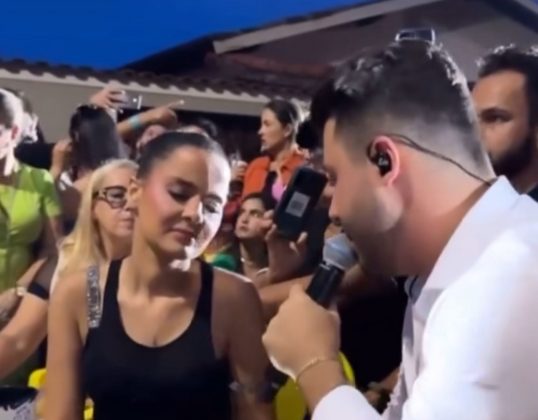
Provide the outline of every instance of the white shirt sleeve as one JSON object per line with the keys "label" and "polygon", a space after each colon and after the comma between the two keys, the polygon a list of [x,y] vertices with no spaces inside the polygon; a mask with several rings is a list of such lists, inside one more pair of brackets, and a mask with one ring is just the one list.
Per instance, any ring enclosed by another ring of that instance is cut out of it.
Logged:
{"label": "white shirt sleeve", "polygon": [[350,386],[345,385],[336,388],[325,396],[318,404],[313,414],[312,420],[381,420],[381,417],[367,401],[359,391]]}
{"label": "white shirt sleeve", "polygon": [[538,386],[538,330],[532,322],[538,318],[538,272],[536,263],[532,259],[516,258],[519,251],[515,244],[498,253],[443,292],[430,313],[423,339],[420,372],[403,407],[402,420],[507,420],[538,420],[538,400],[536,393]]}
{"label": "white shirt sleeve", "polygon": [[383,420],[400,420],[402,417],[402,412],[403,406],[407,398],[407,393],[403,373],[403,364],[399,370],[397,383],[392,393],[390,401],[387,408],[383,414]]}
{"label": "white shirt sleeve", "polygon": [[[471,272],[446,289],[436,302],[429,315],[423,338],[419,374],[403,407],[403,413],[398,420],[534,420],[538,419],[538,330],[534,323],[538,316],[538,265],[533,254],[526,258],[517,255],[528,253],[527,249],[509,243],[507,248],[502,247]],[[381,420],[378,415],[359,392],[348,386],[342,386],[334,390],[321,400],[313,415],[313,420]]]}

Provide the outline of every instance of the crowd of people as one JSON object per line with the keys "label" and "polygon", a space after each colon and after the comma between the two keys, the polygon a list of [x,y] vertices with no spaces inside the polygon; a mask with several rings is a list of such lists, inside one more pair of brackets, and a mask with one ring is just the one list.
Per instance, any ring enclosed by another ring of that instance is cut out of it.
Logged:
{"label": "crowd of people", "polygon": [[[171,104],[146,110],[118,122],[124,94],[114,87],[105,87],[72,113],[68,137],[57,141],[44,165],[36,163],[38,120],[25,93],[0,87],[0,379],[4,385],[25,385],[31,370],[46,366],[46,384],[42,394],[45,420],[79,419],[85,407],[91,404],[94,419],[275,419],[274,403],[261,397],[268,385],[266,372],[271,363],[297,381],[314,420],[337,419],[406,419],[538,419],[538,404],[532,394],[537,384],[538,337],[529,323],[538,304],[538,204],[538,141],[538,52],[510,46],[496,49],[480,60],[478,80],[469,84],[443,48],[425,41],[401,40],[377,51],[366,51],[337,70],[313,97],[309,117],[293,102],[276,98],[260,109],[260,156],[249,162],[224,151],[218,127],[204,119],[184,125]],[[305,165],[326,175],[328,182],[301,238],[296,243],[279,235],[271,218],[296,169]],[[360,260],[344,277],[330,312],[316,304],[304,293],[322,259],[323,241],[344,231]],[[304,123],[314,127],[316,136],[306,149],[296,141]],[[349,386],[341,365],[341,353],[348,359],[357,379],[354,387]]]}

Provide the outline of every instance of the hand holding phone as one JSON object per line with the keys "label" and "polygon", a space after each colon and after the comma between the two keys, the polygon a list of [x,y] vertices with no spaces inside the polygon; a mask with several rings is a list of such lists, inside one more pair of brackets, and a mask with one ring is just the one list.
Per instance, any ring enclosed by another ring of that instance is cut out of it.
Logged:
{"label": "hand holding phone", "polygon": [[268,259],[268,276],[271,282],[278,282],[293,278],[298,271],[304,264],[307,253],[307,236],[306,232],[302,232],[296,241],[291,240],[279,234],[276,226],[274,222],[274,211],[270,210],[264,214],[263,218],[259,221],[261,230],[266,232],[265,239],[267,247]]}
{"label": "hand holding phone", "polygon": [[304,166],[296,169],[281,199],[278,204],[274,214],[274,221],[278,233],[282,236],[293,241],[297,241],[301,233],[305,230],[307,225],[327,183],[327,179],[325,175],[308,167]]}
{"label": "hand holding phone", "polygon": [[406,28],[401,30],[396,34],[395,39],[396,41],[409,40],[420,40],[429,42],[433,44],[437,43],[436,42],[436,33],[434,29],[430,28]]}
{"label": "hand holding phone", "polygon": [[120,107],[124,109],[136,110],[140,110],[142,106],[142,95],[138,94],[131,94],[125,91],[122,91],[121,96],[121,103]]}

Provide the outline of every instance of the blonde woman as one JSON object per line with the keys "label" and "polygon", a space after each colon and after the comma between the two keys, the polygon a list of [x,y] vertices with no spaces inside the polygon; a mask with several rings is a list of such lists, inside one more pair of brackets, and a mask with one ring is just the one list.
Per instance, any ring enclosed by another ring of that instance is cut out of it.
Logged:
{"label": "blonde woman", "polygon": [[132,213],[126,209],[126,194],[129,181],[135,174],[138,165],[128,160],[114,160],[96,170],[92,175],[82,197],[78,218],[74,230],[61,244],[59,265],[56,258],[49,259],[36,276],[14,317],[0,333],[0,379],[12,372],[31,355],[32,355],[46,335],[47,329],[47,317],[52,278],[56,276],[52,273],[68,274],[90,264],[112,260],[124,257],[129,253],[132,235],[133,219]]}

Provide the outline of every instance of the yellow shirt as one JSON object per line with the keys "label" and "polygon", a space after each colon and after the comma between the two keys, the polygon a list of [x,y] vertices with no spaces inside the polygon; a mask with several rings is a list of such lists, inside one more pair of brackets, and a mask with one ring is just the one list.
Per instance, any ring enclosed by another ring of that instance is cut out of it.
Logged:
{"label": "yellow shirt", "polygon": [[16,281],[22,276],[32,263],[34,258],[33,252],[33,246],[41,236],[46,219],[60,215],[60,205],[53,179],[48,171],[20,164],[17,174],[17,180],[14,186],[0,185],[0,292],[14,286]]}

